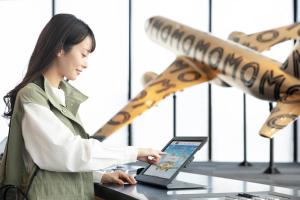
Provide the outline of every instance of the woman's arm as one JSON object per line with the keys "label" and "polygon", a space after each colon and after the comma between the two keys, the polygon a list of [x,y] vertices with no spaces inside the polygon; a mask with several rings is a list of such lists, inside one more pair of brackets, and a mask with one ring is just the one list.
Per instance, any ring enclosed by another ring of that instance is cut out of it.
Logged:
{"label": "woman's arm", "polygon": [[33,103],[27,103],[23,105],[25,113],[22,122],[22,132],[26,149],[29,153],[35,163],[41,168],[46,170],[68,172],[87,171],[101,169],[117,164],[122,164],[128,162],[132,162],[136,161],[138,154],[138,150],[133,147],[114,147],[106,145],[94,139],[82,139],[79,135],[75,136],[68,127],[65,126],[52,112],[49,108]]}

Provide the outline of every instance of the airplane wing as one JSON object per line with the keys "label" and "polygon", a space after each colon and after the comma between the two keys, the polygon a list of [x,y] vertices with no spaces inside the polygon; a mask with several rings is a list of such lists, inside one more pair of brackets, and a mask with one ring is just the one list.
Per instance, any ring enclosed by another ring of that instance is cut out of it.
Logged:
{"label": "airplane wing", "polygon": [[289,40],[294,40],[298,38],[299,37],[300,29],[300,23],[296,23],[291,25],[277,28],[264,31],[247,35],[241,32],[233,32],[229,35],[228,39],[248,47],[259,52],[263,51],[268,50],[273,46],[282,42]]}
{"label": "airplane wing", "polygon": [[162,73],[149,82],[143,90],[114,116],[101,128],[95,133],[93,137],[102,140],[109,136],[113,133],[118,129],[130,123],[138,116],[166,97],[175,92],[200,83],[206,82],[213,79],[217,76],[217,71],[213,70],[205,65],[191,59],[187,57],[177,57],[175,61]]}
{"label": "airplane wing", "polygon": [[154,73],[156,72],[148,71],[150,72],[145,72],[143,76],[142,81],[143,86],[145,86],[150,82],[158,77],[158,74]]}
{"label": "airplane wing", "polygon": [[292,122],[297,119],[300,114],[300,103],[298,99],[298,102],[296,101],[289,103],[278,102],[276,106],[272,111],[270,115],[261,129],[259,133],[261,136],[271,138],[273,137],[275,133],[282,129]]}

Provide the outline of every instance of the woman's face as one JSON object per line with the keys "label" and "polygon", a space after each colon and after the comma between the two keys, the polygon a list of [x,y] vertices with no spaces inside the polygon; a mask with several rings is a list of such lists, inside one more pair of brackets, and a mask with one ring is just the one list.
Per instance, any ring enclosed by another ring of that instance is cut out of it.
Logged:
{"label": "woman's face", "polygon": [[69,80],[75,80],[79,74],[83,71],[83,69],[88,67],[88,58],[92,45],[92,41],[89,35],[83,41],[73,46],[70,51],[66,52],[62,50],[58,55],[57,59],[58,71],[59,75],[63,77],[65,77]]}

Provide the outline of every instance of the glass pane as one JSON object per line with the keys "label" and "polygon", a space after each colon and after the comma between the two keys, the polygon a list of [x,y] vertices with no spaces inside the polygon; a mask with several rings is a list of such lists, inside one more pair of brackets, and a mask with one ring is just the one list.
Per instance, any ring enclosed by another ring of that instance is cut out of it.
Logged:
{"label": "glass pane", "polygon": [[[240,31],[248,34],[290,24],[292,23],[292,2],[281,0],[276,1],[268,0],[263,1],[257,0],[246,1],[230,0],[225,1],[219,0],[214,0],[213,5],[212,30],[214,35],[221,37],[225,39],[231,31]],[[217,86],[213,88],[213,160],[220,161],[237,161],[243,159],[243,109],[242,98],[243,92],[234,88],[221,88]],[[247,95],[247,127],[248,149],[248,160],[253,161],[269,161],[269,140],[265,139],[258,135],[259,130],[265,121],[269,114],[268,105],[268,101],[263,101]],[[293,153],[292,150],[291,128],[286,126],[275,138],[275,161],[291,161]],[[277,47],[272,48],[270,52],[265,53],[265,55],[283,62],[292,49],[291,43],[287,42]]]}
{"label": "glass pane", "polygon": [[[26,72],[28,63],[30,57],[39,35],[42,29],[51,17],[52,8],[51,7],[51,0],[15,0],[13,1],[0,1],[0,24],[1,28],[0,37],[0,42],[1,46],[0,50],[2,71],[0,74],[0,94],[1,98],[0,105],[0,114],[2,115],[5,107],[2,98],[5,94],[16,86],[22,79]],[[8,122],[3,117],[0,117],[0,142],[8,133]]]}
{"label": "glass pane", "polygon": [[[153,71],[157,73],[161,73],[165,69],[174,61],[176,55],[151,41],[147,36],[144,29],[145,20],[153,16],[160,15],[202,30],[207,30],[208,24],[208,1],[188,0],[184,2],[181,0],[132,0],[132,33],[133,77],[132,81],[133,85],[133,94],[135,95],[142,89],[141,78],[146,71]],[[147,111],[134,121],[134,144],[140,146],[146,146],[153,145],[157,148],[162,148],[173,136],[173,100],[172,95],[161,102],[155,107]],[[177,136],[203,136],[207,135],[207,111],[206,107],[207,91],[207,84],[202,85],[189,88],[182,92],[177,92]],[[207,160],[207,145],[196,155],[196,160]]]}
{"label": "glass pane", "polygon": [[[97,46],[95,51],[90,55],[88,68],[73,84],[86,94],[89,98],[82,106],[80,110],[80,114],[83,122],[86,126],[87,131],[92,134],[101,127],[127,103],[128,85],[128,1],[118,0],[103,1],[93,0],[56,0],[56,13],[69,13],[73,14],[87,23],[91,28],[95,34]],[[106,143],[117,144],[127,144],[127,128],[122,128],[115,133],[105,141]]]}

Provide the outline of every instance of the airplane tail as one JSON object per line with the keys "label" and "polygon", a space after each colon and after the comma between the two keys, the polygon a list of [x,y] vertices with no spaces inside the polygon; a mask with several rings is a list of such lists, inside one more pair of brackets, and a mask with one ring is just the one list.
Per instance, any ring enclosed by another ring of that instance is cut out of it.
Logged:
{"label": "airplane tail", "polygon": [[[229,39],[235,42],[245,46],[259,52],[263,52],[263,51],[268,50],[273,46],[285,41],[290,40],[295,40],[299,38],[300,28],[300,23],[296,23],[291,25],[268,30],[260,32],[247,35],[247,34],[239,32],[233,32],[229,35]],[[292,94],[288,96],[288,99],[283,99],[277,103],[276,107],[272,111],[270,115],[262,127],[259,133],[261,136],[271,138],[279,131],[298,118],[300,114],[300,110],[299,89],[297,89],[300,85],[295,85],[294,89],[290,90]],[[300,80],[300,41],[298,41],[295,46],[292,52],[288,57],[286,61],[281,65],[280,69],[284,71],[288,74]]]}
{"label": "airplane tail", "polygon": [[138,116],[166,97],[175,92],[197,84],[209,81],[216,77],[217,72],[212,70],[205,65],[186,57],[178,57],[165,71],[158,76],[152,76],[149,81],[145,88],[133,99],[107,122],[104,126],[97,131],[92,137],[102,140],[114,133],[115,131],[124,126],[129,124]]}
{"label": "airplane tail", "polygon": [[300,114],[300,102],[296,102],[289,103],[277,102],[276,106],[272,111],[270,115],[264,124],[259,133],[262,137],[272,138],[277,132],[285,127],[297,119]]}
{"label": "airplane tail", "polygon": [[295,46],[292,52],[288,57],[287,59],[283,64],[280,69],[293,76],[298,79],[300,79],[300,41],[298,41]]}
{"label": "airplane tail", "polygon": [[[262,52],[269,49],[273,46],[285,41],[299,39],[300,34],[300,23],[297,23],[277,28],[264,31],[251,34],[247,34],[240,32],[235,32],[237,31],[231,33],[228,38],[233,41],[240,44],[257,51]],[[293,51],[289,55],[285,62],[280,66],[280,69],[290,75],[300,80],[300,40],[295,45]]]}

